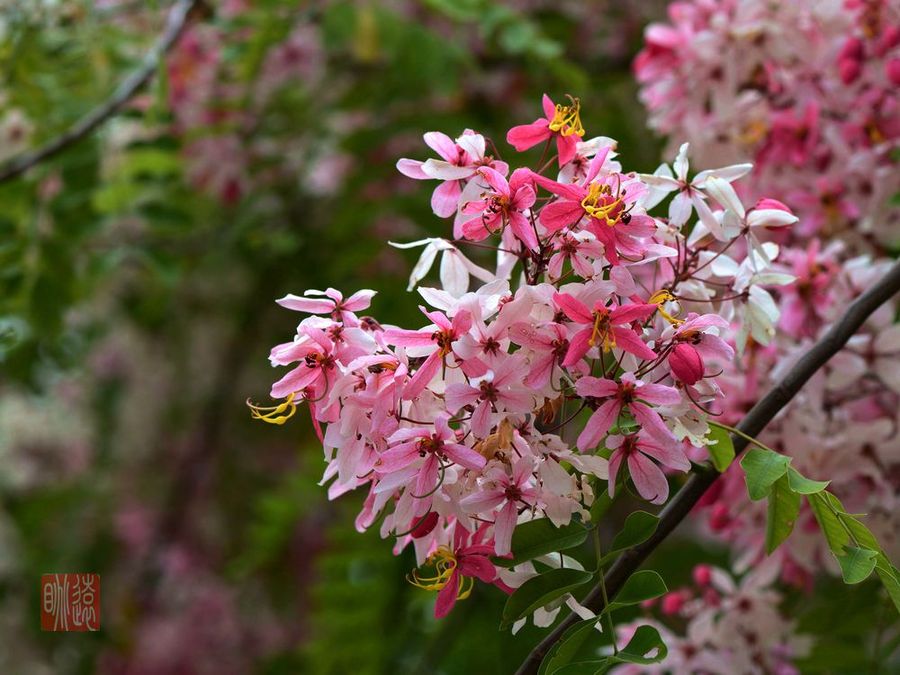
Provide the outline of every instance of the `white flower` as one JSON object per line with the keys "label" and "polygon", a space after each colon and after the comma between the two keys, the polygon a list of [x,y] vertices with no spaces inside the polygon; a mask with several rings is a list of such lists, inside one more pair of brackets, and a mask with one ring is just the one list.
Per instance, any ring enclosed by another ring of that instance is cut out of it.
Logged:
{"label": "white flower", "polygon": [[453,244],[446,240],[438,238],[428,238],[422,240],[406,243],[387,242],[392,246],[400,249],[408,249],[420,246],[425,247],[410,276],[407,291],[412,291],[417,285],[429,272],[438,253],[443,252],[440,268],[440,276],[442,288],[454,297],[460,297],[466,293],[468,289],[470,274],[486,283],[493,281],[496,277],[487,270],[478,266],[463,255]]}
{"label": "white flower", "polygon": [[652,175],[643,173],[640,179],[652,189],[642,204],[647,210],[656,205],[670,192],[678,191],[669,206],[669,225],[680,228],[687,222],[692,210],[695,210],[708,231],[721,241],[726,240],[719,222],[705,202],[703,191],[711,178],[717,178],[722,181],[729,183],[747,174],[752,168],[752,164],[737,164],[717,169],[700,171],[691,182],[687,178],[689,166],[687,155],[689,144],[683,143],[673,163],[674,172],[665,164],[661,164]]}

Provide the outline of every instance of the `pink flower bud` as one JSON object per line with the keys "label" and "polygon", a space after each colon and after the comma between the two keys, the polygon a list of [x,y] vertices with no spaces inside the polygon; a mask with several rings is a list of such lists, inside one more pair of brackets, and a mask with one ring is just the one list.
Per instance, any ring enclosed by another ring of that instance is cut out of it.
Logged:
{"label": "pink flower bud", "polygon": [[791,209],[784,203],[778,200],[770,198],[763,198],[758,200],[754,207],[755,210],[766,210],[771,209],[784,211],[790,213],[792,213]]}
{"label": "pink flower bud", "polygon": [[669,365],[674,376],[682,382],[688,385],[692,385],[704,377],[704,364],[699,354],[693,346],[685,343],[680,343],[674,348],[668,359]]}
{"label": "pink flower bud", "polygon": [[900,58],[894,58],[887,62],[885,67],[887,76],[894,85],[900,86]]}
{"label": "pink flower bud", "polygon": [[710,527],[715,531],[719,531],[723,530],[731,524],[731,518],[726,505],[722,503],[718,503],[712,507],[710,518]]}
{"label": "pink flower bud", "polygon": [[848,60],[859,61],[864,58],[864,45],[862,41],[857,38],[848,38],[844,44],[839,54],[838,58],[841,60]]}
{"label": "pink flower bud", "polygon": [[660,608],[663,615],[670,616],[680,613],[687,599],[686,594],[682,591],[675,591],[667,594],[662,598]]}
{"label": "pink flower bud", "polygon": [[709,565],[701,564],[695,567],[692,574],[694,582],[699,586],[704,587],[710,584],[711,580],[711,569]]}
{"label": "pink flower bud", "polygon": [[841,80],[845,85],[852,84],[859,76],[862,69],[862,65],[861,61],[854,59],[849,59],[845,58],[839,60],[838,67]]}
{"label": "pink flower bud", "polygon": [[900,26],[896,25],[887,27],[883,32],[880,42],[878,46],[878,55],[882,56],[890,50],[899,45],[900,45]]}

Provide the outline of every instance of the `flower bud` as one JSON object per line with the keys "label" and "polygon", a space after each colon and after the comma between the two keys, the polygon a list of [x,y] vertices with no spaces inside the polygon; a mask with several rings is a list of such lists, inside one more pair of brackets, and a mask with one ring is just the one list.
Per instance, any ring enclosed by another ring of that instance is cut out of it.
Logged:
{"label": "flower bud", "polygon": [[704,373],[704,364],[698,352],[690,344],[680,343],[674,348],[668,359],[669,365],[674,376],[680,381],[688,385],[693,385],[703,377]]}

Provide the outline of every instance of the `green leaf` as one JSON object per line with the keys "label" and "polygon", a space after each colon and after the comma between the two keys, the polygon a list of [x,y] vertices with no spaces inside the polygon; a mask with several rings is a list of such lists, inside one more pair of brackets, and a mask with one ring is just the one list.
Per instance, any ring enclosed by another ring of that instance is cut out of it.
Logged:
{"label": "green leaf", "polygon": [[622,530],[615,536],[611,545],[611,549],[610,553],[614,553],[632,547],[645,541],[655,532],[659,521],[658,517],[645,511],[637,511],[630,514],[626,519]]}
{"label": "green leaf", "polygon": [[880,551],[881,547],[873,533],[862,523],[856,518],[840,511],[837,515],[839,520],[845,527],[860,546],[874,550]]}
{"label": "green leaf", "polygon": [[588,531],[581,523],[573,522],[566,526],[558,528],[547,518],[542,518],[524,523],[516,527],[513,536],[511,545],[513,558],[496,558],[492,561],[498,565],[510,567],[520,563],[546,554],[568,549],[582,544],[588,536]]}
{"label": "green leaf", "polygon": [[596,675],[604,673],[608,671],[609,659],[605,658],[601,659],[597,659],[572,663],[562,667],[552,672],[552,675]]}
{"label": "green leaf", "polygon": [[595,629],[598,619],[594,618],[578,622],[565,631],[560,639],[544,658],[537,675],[551,675],[558,672],[562,667],[572,663],[585,643],[592,637],[600,641],[606,637]]}
{"label": "green leaf", "polygon": [[663,579],[657,572],[650,570],[641,570],[633,574],[625,583],[623,587],[615,597],[608,608],[603,611],[609,611],[624,606],[637,604],[660,596],[666,593],[668,589]]}
{"label": "green leaf", "polygon": [[713,423],[707,436],[708,443],[706,447],[715,468],[721,473],[728,469],[735,457],[735,452],[733,442],[730,433],[725,429]]}
{"label": "green leaf", "polygon": [[808,495],[818,493],[824,490],[830,483],[830,481],[818,481],[809,479],[805,477],[792,467],[788,468],[788,479],[791,490],[802,495]]}
{"label": "green leaf", "polygon": [[[638,664],[647,664],[658,663],[664,660],[668,654],[668,650],[657,629],[648,625],[641,625],[637,629],[628,644],[615,655],[609,658],[623,662]],[[648,655],[653,652],[652,656]]]}
{"label": "green leaf", "polygon": [[900,572],[894,567],[882,552],[876,559],[876,571],[888,593],[899,615],[900,613]]}
{"label": "green leaf", "polygon": [[528,615],[535,610],[546,605],[562,595],[591,581],[593,577],[592,572],[570,569],[554,569],[532,578],[523,583],[508,599],[502,613],[501,629],[508,627],[517,620]]}
{"label": "green leaf", "polygon": [[[844,554],[844,548],[850,543],[850,537],[838,518],[832,511],[828,504],[835,505],[832,501],[833,496],[828,491],[809,495],[808,500],[817,521],[822,530],[830,549],[835,556],[840,556]],[[834,502],[840,503],[834,498]],[[838,511],[844,511],[841,507]]]}
{"label": "green leaf", "polygon": [[800,510],[802,496],[791,489],[788,476],[782,476],[773,485],[768,502],[768,514],[766,526],[765,543],[767,554],[771,554],[791,533]]}
{"label": "green leaf", "polygon": [[868,549],[856,547],[847,547],[845,555],[838,556],[838,561],[840,564],[844,581],[848,584],[856,584],[866,580],[875,568],[877,563],[876,558],[879,552]]}
{"label": "green leaf", "polygon": [[785,474],[791,461],[790,457],[771,451],[754,448],[749,450],[741,461],[741,465],[745,473],[745,477],[749,495],[752,500],[757,501],[767,496],[775,482]]}

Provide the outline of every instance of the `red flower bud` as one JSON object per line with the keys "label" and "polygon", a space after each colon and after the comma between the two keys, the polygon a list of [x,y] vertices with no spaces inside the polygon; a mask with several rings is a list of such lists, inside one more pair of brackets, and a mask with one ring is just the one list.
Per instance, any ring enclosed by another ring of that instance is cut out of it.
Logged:
{"label": "red flower bud", "polygon": [[688,385],[693,385],[703,377],[704,373],[704,364],[699,354],[693,346],[685,343],[680,343],[674,348],[668,359],[669,365],[674,376],[682,382]]}
{"label": "red flower bud", "polygon": [[900,86],[900,58],[894,58],[886,63],[886,73],[888,77],[895,86]]}
{"label": "red flower bud", "polygon": [[419,521],[410,533],[413,539],[417,539],[421,538],[429,534],[434,529],[437,524],[439,517],[438,512],[432,511]]}
{"label": "red flower bud", "polygon": [[859,77],[862,68],[861,61],[854,59],[845,58],[839,60],[838,67],[841,80],[845,85],[851,84]]}
{"label": "red flower bud", "polygon": [[701,564],[695,567],[692,574],[695,583],[699,586],[704,587],[710,584],[711,580],[711,569],[709,565]]}

